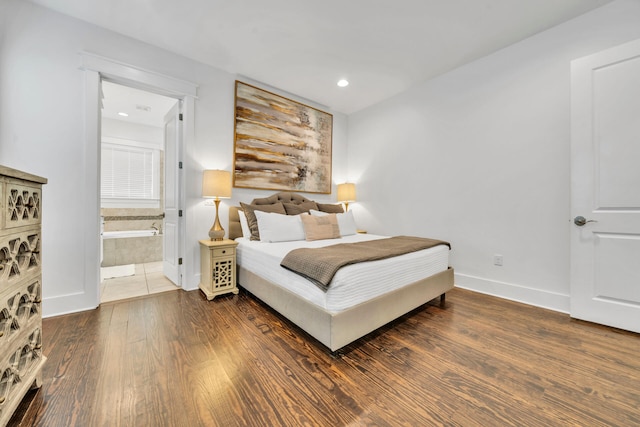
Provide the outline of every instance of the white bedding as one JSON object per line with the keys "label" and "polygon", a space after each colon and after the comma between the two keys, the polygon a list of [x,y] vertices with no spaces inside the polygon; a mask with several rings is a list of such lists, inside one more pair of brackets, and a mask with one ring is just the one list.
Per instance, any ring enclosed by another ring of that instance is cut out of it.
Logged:
{"label": "white bedding", "polygon": [[353,306],[442,271],[448,269],[449,247],[442,245],[416,252],[377,261],[354,264],[341,268],[334,277],[326,293],[310,281],[280,266],[280,262],[289,251],[301,247],[320,247],[336,244],[378,239],[387,237],[368,234],[357,234],[335,239],[308,241],[298,241],[271,243],[250,240],[246,238],[238,238],[237,261],[239,266],[258,275],[272,283],[279,285],[301,296],[307,300],[331,312],[339,312]]}

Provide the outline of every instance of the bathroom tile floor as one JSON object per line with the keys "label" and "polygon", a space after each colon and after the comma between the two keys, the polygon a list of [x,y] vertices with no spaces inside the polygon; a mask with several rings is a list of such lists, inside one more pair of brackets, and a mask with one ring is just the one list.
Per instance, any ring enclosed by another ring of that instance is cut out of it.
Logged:
{"label": "bathroom tile floor", "polygon": [[131,276],[106,279],[101,283],[101,303],[140,296],[181,289],[165,277],[162,271],[162,261],[148,263],[135,265],[135,275]]}

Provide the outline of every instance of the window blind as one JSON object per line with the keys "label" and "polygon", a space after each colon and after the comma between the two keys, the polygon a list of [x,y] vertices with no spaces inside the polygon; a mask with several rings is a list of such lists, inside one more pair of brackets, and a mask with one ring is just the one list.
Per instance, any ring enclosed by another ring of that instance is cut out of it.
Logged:
{"label": "window blind", "polygon": [[108,199],[150,200],[158,199],[158,175],[159,162],[158,150],[107,143],[102,143],[101,173],[101,198]]}

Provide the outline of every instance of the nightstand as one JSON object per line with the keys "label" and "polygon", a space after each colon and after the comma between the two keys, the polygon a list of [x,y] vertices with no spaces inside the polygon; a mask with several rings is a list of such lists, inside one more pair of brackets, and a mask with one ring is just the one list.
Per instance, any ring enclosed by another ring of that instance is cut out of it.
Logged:
{"label": "nightstand", "polygon": [[235,249],[238,243],[232,240],[226,239],[220,241],[200,240],[201,270],[201,278],[199,287],[204,293],[209,301],[219,295],[231,292],[237,295],[239,291],[236,284],[236,254]]}

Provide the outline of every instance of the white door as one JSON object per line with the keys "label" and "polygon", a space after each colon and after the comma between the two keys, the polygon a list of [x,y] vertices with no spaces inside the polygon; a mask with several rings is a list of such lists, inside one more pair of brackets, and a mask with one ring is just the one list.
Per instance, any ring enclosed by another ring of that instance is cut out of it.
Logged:
{"label": "white door", "polygon": [[572,62],[572,139],[571,143],[572,171],[571,276],[570,313],[573,317],[640,333],[640,39]]}
{"label": "white door", "polygon": [[180,203],[180,172],[179,168],[182,130],[180,109],[181,101],[179,101],[165,116],[165,155],[164,208],[164,215],[163,264],[163,274],[177,285],[181,287],[181,274],[180,233],[181,210]]}

